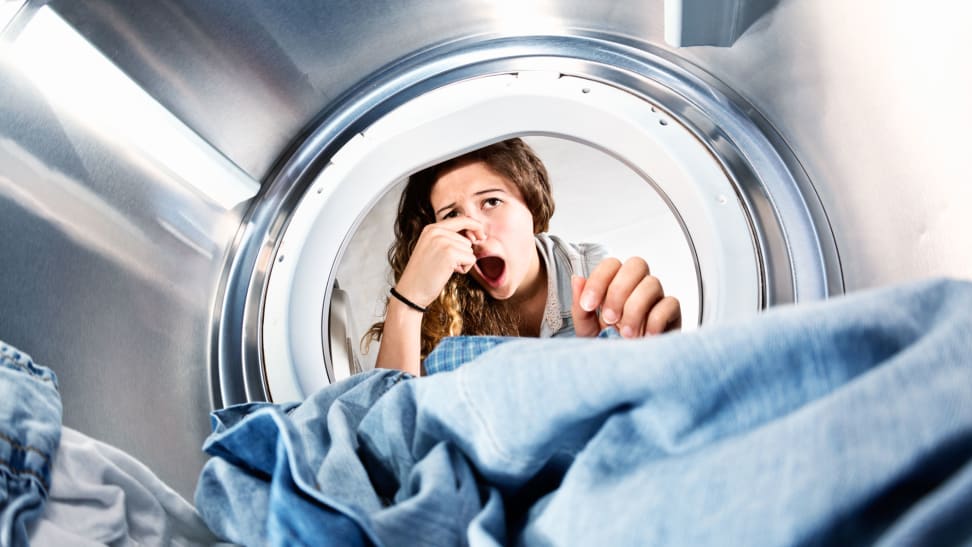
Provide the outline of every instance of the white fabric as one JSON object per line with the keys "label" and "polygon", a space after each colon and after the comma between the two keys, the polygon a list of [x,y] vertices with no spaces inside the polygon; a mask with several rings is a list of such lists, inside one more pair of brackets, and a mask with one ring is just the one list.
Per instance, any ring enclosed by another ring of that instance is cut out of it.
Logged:
{"label": "white fabric", "polygon": [[571,314],[572,298],[571,276],[576,274],[586,278],[607,254],[607,250],[602,244],[590,243],[572,244],[556,236],[543,232],[535,235],[538,250],[547,272],[548,292],[539,337],[566,336],[574,336],[574,327]]}
{"label": "white fabric", "polygon": [[207,528],[192,505],[164,483],[143,464],[125,452],[64,426],[54,462],[50,493],[43,516],[31,525],[30,536],[31,545],[49,545],[94,546],[165,545],[184,546],[217,544],[218,540]]}

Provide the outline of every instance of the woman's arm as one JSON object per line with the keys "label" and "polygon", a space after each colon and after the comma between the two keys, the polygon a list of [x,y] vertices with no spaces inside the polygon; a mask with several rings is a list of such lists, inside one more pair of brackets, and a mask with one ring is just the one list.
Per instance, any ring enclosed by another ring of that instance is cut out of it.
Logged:
{"label": "woman's arm", "polygon": [[[476,260],[473,250],[473,241],[485,239],[481,222],[468,217],[457,217],[427,225],[423,230],[396,285],[396,291],[411,302],[420,307],[426,307],[437,298],[453,273],[466,273],[472,268]],[[422,312],[412,308],[396,298],[390,298],[375,366],[402,370],[416,375],[420,374]]]}
{"label": "woman's arm", "polygon": [[422,312],[409,307],[402,302],[395,298],[391,298],[387,308],[382,336],[376,361],[376,367],[402,370],[416,376],[420,375],[421,334]]}

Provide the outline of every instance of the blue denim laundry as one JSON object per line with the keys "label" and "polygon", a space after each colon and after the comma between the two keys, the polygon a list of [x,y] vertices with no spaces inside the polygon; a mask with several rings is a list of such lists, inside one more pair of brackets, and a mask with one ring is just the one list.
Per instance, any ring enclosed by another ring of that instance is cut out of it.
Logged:
{"label": "blue denim laundry", "polygon": [[35,364],[28,355],[0,342],[0,546],[28,545],[27,524],[42,514],[50,487],[52,460],[60,441],[62,408],[55,375],[51,370]]}
{"label": "blue denim laundry", "polygon": [[771,311],[751,321],[640,340],[535,339],[504,342],[457,370],[418,379],[392,371],[373,371],[327,387],[298,405],[247,405],[218,412],[205,450],[213,456],[201,474],[195,501],[209,527],[230,540],[246,544],[421,545],[655,545],[956,544],[972,538],[972,283],[936,281],[861,293],[825,302]]}

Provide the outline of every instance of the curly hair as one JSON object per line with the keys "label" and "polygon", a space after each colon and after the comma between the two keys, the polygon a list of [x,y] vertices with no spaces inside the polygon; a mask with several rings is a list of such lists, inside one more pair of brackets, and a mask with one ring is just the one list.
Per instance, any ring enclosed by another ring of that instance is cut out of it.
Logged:
{"label": "curly hair", "polygon": [[[387,254],[395,282],[399,281],[424,227],[437,221],[429,198],[433,187],[440,177],[452,169],[480,161],[491,170],[514,184],[519,190],[533,218],[533,233],[546,232],[555,207],[545,166],[530,147],[519,138],[511,138],[461,155],[417,172],[410,177],[400,198],[395,225],[395,239]],[[421,360],[426,357],[444,337],[462,334],[471,335],[518,335],[518,317],[515,309],[505,302],[494,299],[469,276],[464,274],[453,274],[436,300],[431,303],[422,320],[421,335]],[[384,321],[373,324],[361,340],[364,347],[381,338],[384,328]]]}

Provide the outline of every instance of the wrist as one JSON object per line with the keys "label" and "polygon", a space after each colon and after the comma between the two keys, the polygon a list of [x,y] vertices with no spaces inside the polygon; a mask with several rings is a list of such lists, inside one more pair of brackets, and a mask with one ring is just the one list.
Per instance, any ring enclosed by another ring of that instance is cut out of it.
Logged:
{"label": "wrist", "polygon": [[390,289],[389,293],[393,301],[403,305],[408,309],[423,314],[427,311],[427,305],[422,305],[418,303],[398,290],[394,286]]}

